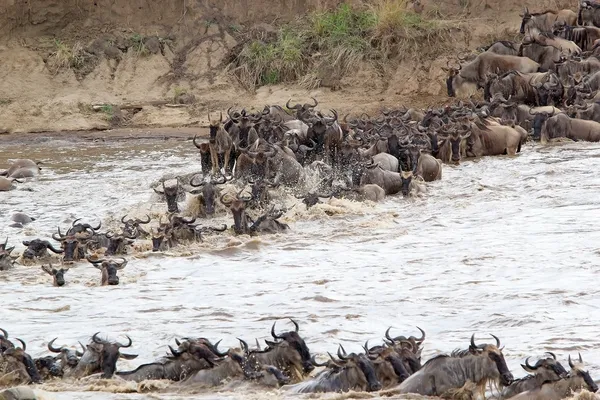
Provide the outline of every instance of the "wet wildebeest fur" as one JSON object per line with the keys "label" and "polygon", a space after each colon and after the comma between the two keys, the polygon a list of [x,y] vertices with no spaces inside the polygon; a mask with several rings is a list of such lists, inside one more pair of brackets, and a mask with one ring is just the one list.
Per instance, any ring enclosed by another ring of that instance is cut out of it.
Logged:
{"label": "wet wildebeest fur", "polygon": [[372,392],[381,390],[382,386],[378,380],[373,363],[366,355],[353,353],[344,355],[340,350],[342,346],[338,350],[338,360],[333,359],[331,355],[332,367],[327,368],[318,374],[312,379],[289,387],[292,392],[297,393],[338,392],[346,392],[351,390]]}
{"label": "wet wildebeest fur", "polygon": [[98,372],[102,372],[101,378],[110,379],[114,374],[116,370],[116,364],[119,358],[124,358],[130,360],[135,359],[138,355],[130,355],[119,352],[121,348],[126,348],[132,346],[132,341],[127,335],[128,343],[125,345],[118,342],[113,343],[106,340],[101,339],[97,336],[99,332],[93,335],[91,343],[86,346],[86,349],[78,364],[66,377],[75,379],[90,375]]}
{"label": "wet wildebeest fur", "polygon": [[59,269],[53,268],[51,264],[50,266],[42,266],[42,270],[48,274],[53,277],[53,285],[57,287],[65,286],[65,282],[64,275],[68,270],[68,268],[61,268]]}
{"label": "wet wildebeest fur", "polygon": [[178,196],[180,187],[178,178],[176,185],[170,186],[165,186],[165,181],[162,182],[162,191],[158,190],[159,189],[154,188],[154,190],[157,194],[164,195],[166,199],[167,204],[168,212],[175,213],[179,212],[179,207],[177,201]]}
{"label": "wet wildebeest fur", "polygon": [[525,364],[521,364],[521,367],[530,374],[522,378],[516,380],[503,390],[502,397],[508,399],[520,393],[541,387],[544,382],[555,381],[567,377],[568,374],[564,367],[556,360],[556,356],[552,353],[549,353],[551,357],[541,359],[534,365],[529,364],[529,357],[526,359]]}
{"label": "wet wildebeest fur", "polygon": [[37,239],[29,241],[22,241],[23,245],[28,247],[24,251],[22,257],[25,259],[33,260],[35,258],[44,259],[50,256],[47,250],[51,250],[54,254],[62,254],[64,250],[60,249],[56,249],[49,241],[45,240]]}
{"label": "wet wildebeest fur", "polygon": [[120,262],[110,259],[111,260],[104,259],[94,260],[88,257],[87,260],[94,265],[95,268],[101,270],[101,286],[110,285],[119,285],[119,278],[116,271],[124,269],[128,262],[124,259]]}
{"label": "wet wildebeest fur", "polygon": [[137,218],[133,219],[129,218],[129,220],[126,215],[121,218],[121,221],[124,225],[122,229],[124,235],[136,238],[140,236],[149,236],[148,232],[142,227],[139,225],[145,225],[150,223],[151,219],[149,215],[146,216],[146,220],[141,220]]}
{"label": "wet wildebeest fur", "polygon": [[400,393],[416,393],[428,396],[440,396],[449,390],[463,387],[469,380],[477,385],[478,390],[483,394],[488,381],[498,381],[503,386],[509,385],[514,379],[507,366],[500,348],[500,341],[496,337],[496,345],[485,344],[476,346],[473,334],[468,350],[453,352],[450,356],[440,355],[430,360],[418,371],[398,386]]}
{"label": "wet wildebeest fur", "polygon": [[74,350],[70,349],[65,346],[57,347],[54,346],[54,342],[58,339],[56,337],[48,343],[47,347],[50,352],[59,354],[55,357],[58,361],[61,369],[61,376],[67,374],[78,365],[80,357],[82,357],[84,353],[78,350]]}
{"label": "wet wildebeest fur", "polygon": [[26,353],[26,346],[25,342],[17,338],[16,340],[20,342],[22,346],[21,348],[15,347],[9,348],[2,352],[0,356],[0,376],[4,376],[8,374],[12,374],[12,382],[16,384],[37,383],[41,383],[41,377],[37,368],[33,360],[30,355]]}
{"label": "wet wildebeest fur", "polygon": [[63,235],[58,227],[58,234],[53,234],[52,238],[57,241],[60,241],[63,252],[63,262],[72,262],[77,261],[85,257],[87,242],[92,238],[93,234],[88,232],[70,233]]}
{"label": "wet wildebeest fur", "polygon": [[7,237],[4,243],[0,245],[0,271],[8,270],[12,267],[15,262],[11,254],[14,249],[14,245],[13,247],[7,247],[8,237]]}

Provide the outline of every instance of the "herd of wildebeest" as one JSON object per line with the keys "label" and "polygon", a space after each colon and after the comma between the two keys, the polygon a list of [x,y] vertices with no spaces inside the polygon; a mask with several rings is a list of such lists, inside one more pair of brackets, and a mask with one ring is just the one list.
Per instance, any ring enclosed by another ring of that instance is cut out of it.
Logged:
{"label": "herd of wildebeest", "polygon": [[[386,196],[401,193],[403,197],[424,194],[427,182],[442,179],[442,163],[455,164],[466,158],[497,155],[515,155],[527,140],[570,139],[576,141],[600,141],[600,58],[600,4],[582,0],[578,12],[567,10],[532,13],[526,8],[522,16],[522,43],[498,41],[476,54],[460,56],[456,67],[448,62],[446,87],[450,98],[464,90],[483,89],[484,101],[463,101],[440,108],[383,110],[377,118],[364,115],[339,119],[335,109],[326,114],[316,109],[318,102],[268,106],[257,112],[227,110],[227,117],[209,118],[209,140],[192,140],[199,152],[202,173],[161,179],[152,189],[167,203],[166,221],[161,217],[151,226],[150,216],[141,219],[123,217],[120,234],[76,219],[64,233],[59,229],[52,236],[61,246],[44,239],[26,240],[19,263],[43,263],[52,258],[48,251],[61,255],[60,266],[42,265],[42,269],[53,277],[54,286],[63,286],[69,265],[85,259],[101,271],[101,285],[118,285],[117,272],[125,267],[127,259],[111,257],[128,254],[128,248],[138,239],[152,240],[152,251],[161,251],[227,230],[227,226],[209,227],[201,221],[209,221],[221,205],[232,213],[234,234],[282,233],[290,227],[278,220],[287,210],[275,207],[272,190],[278,187],[292,193],[307,207],[315,206],[321,198],[340,197],[378,202]],[[422,364],[421,353],[425,337],[392,337],[387,330],[383,345],[364,345],[361,353],[347,353],[342,345],[327,360],[318,363],[299,334],[296,321],[294,330],[277,334],[274,325],[271,331],[274,340],[252,349],[240,338],[241,347],[222,351],[206,338],[182,338],[165,358],[130,371],[116,371],[118,358],[132,359],[136,357],[119,351],[133,344],[129,336],[126,344],[101,339],[96,333],[80,350],[48,342],[48,350],[56,354],[32,360],[20,338],[21,347],[15,346],[4,329],[0,338],[0,378],[12,377],[16,384],[63,378],[76,379],[99,373],[101,378],[117,377],[127,380],[165,379],[175,382],[167,389],[219,385],[228,380],[248,380],[264,386],[283,387],[298,393],[357,390],[366,392],[394,388],[400,393],[415,393],[453,398],[471,398],[484,393],[487,383],[495,383],[503,398],[528,399],[561,399],[582,388],[595,392],[598,388],[584,367],[580,354],[576,360],[568,359],[568,372],[551,352],[531,365],[528,358],[522,366],[530,375],[515,380],[506,365],[498,337],[493,344],[477,344],[472,336],[468,349],[437,356]],[[0,191],[7,191],[40,172],[39,162],[20,158],[0,175]],[[0,271],[12,268],[16,259],[7,240],[0,247]],[[185,215],[179,204],[189,194],[199,206]],[[13,215],[14,227],[21,227],[34,220],[21,212]],[[255,220],[249,214],[250,209],[258,214]],[[310,377],[316,367],[324,369]]]}
{"label": "herd of wildebeest", "polygon": [[[235,381],[248,381],[264,387],[277,388],[294,393],[363,391],[372,392],[393,388],[396,393],[410,393],[460,399],[472,399],[484,394],[489,386],[498,389],[500,398],[524,399],[562,399],[583,388],[595,393],[598,387],[585,369],[581,355],[574,360],[568,357],[568,372],[554,354],[549,351],[532,364],[529,356],[521,367],[530,374],[515,380],[507,365],[499,339],[493,335],[493,343],[477,343],[473,333],[467,349],[435,356],[424,363],[420,360],[426,333],[421,329],[420,337],[391,336],[389,327],[381,345],[370,346],[367,340],[360,352],[349,352],[340,344],[335,355],[329,353],[325,361],[317,361],[300,335],[298,323],[291,319],[295,330],[277,333],[275,322],[271,329],[272,340],[265,340],[263,347],[256,339],[256,347],[252,348],[243,339],[238,338],[241,347],[218,350],[219,341],[213,344],[207,337],[174,339],[177,347],[168,346],[169,354],[155,362],[144,364],[131,371],[117,371],[118,359],[134,359],[138,356],[120,352],[133,344],[128,336],[125,344],[101,338],[95,333],[87,345],[79,343],[81,349],[57,344],[57,338],[52,339],[46,346],[52,354],[34,359],[26,351],[26,344],[22,339],[9,340],[8,332],[0,328],[0,346],[4,380],[10,373],[15,383],[35,383],[55,379],[79,379],[95,375],[104,379],[121,379],[129,381],[166,380],[173,382],[163,391],[173,391],[214,387]],[[324,368],[315,374],[311,375],[316,368]]]}

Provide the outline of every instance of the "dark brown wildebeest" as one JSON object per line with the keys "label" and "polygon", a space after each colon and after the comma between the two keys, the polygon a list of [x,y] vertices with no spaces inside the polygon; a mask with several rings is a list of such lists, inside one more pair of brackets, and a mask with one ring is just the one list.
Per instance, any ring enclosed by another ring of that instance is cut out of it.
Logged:
{"label": "dark brown wildebeest", "polygon": [[475,383],[479,392],[483,394],[489,381],[498,382],[503,386],[509,385],[514,379],[507,366],[500,347],[500,340],[494,336],[496,340],[496,345],[488,344],[476,345],[474,333],[468,350],[456,351],[449,356],[441,355],[427,361],[419,371],[412,375],[398,387],[399,393],[416,393],[427,396],[439,396],[452,389],[462,388],[469,381]]}
{"label": "dark brown wildebeest", "polygon": [[86,346],[85,351],[79,360],[78,365],[66,374],[64,378],[71,378],[78,379],[102,371],[101,378],[108,379],[112,378],[116,370],[116,364],[119,358],[123,358],[129,360],[137,358],[137,355],[133,355],[125,354],[120,352],[120,348],[129,348],[132,344],[132,340],[127,335],[128,344],[122,344],[118,342],[113,343],[98,337],[99,331],[92,336],[92,342]]}
{"label": "dark brown wildebeest", "polygon": [[314,369],[311,360],[310,352],[305,342],[298,334],[299,328],[298,324],[292,320],[296,330],[277,334],[275,331],[275,322],[271,329],[271,334],[276,341],[266,341],[269,347],[264,350],[254,350],[250,351],[246,343],[241,341],[249,362],[261,365],[273,365],[279,369],[294,382],[299,382],[309,373]]}
{"label": "dark brown wildebeest", "polygon": [[314,151],[318,154],[323,154],[323,160],[330,165],[337,165],[338,161],[339,149],[341,148],[343,137],[343,133],[338,122],[338,113],[334,110],[330,110],[334,117],[326,117],[318,113],[314,116],[306,119],[300,119],[309,126],[307,133],[307,139],[316,143]]}
{"label": "dark brown wildebeest", "polygon": [[244,149],[240,149],[240,154],[238,157],[235,169],[235,178],[238,179],[258,178],[258,179],[267,177],[268,160],[277,154],[277,149],[273,148],[266,152],[261,150],[255,152]]}
{"label": "dark brown wildebeest", "polygon": [[56,357],[59,363],[61,370],[61,376],[69,374],[71,370],[78,366],[79,358],[83,356],[84,353],[78,350],[74,350],[70,349],[65,346],[57,347],[54,346],[54,342],[58,339],[55,338],[49,342],[47,346],[48,350],[54,353],[59,354]]}
{"label": "dark brown wildebeest", "polygon": [[34,362],[30,355],[26,353],[26,345],[24,341],[17,338],[16,340],[20,342],[22,346],[21,348],[13,346],[3,351],[0,355],[0,374],[3,378],[4,385],[8,383],[17,384],[40,383],[42,379]]}
{"label": "dark brown wildebeest", "polygon": [[590,57],[580,61],[563,57],[555,63],[555,71],[565,86],[572,77],[579,75],[587,76],[600,71],[600,61],[595,57]]}
{"label": "dark brown wildebeest", "polygon": [[535,365],[529,365],[529,357],[525,360],[525,364],[521,364],[521,367],[530,374],[523,378],[517,379],[502,391],[502,398],[508,399],[520,393],[535,389],[541,387],[545,382],[558,380],[567,377],[568,374],[564,367],[556,360],[556,357],[553,353],[549,352],[550,357],[543,358],[537,361]]}
{"label": "dark brown wildebeest", "polygon": [[391,346],[376,346],[369,349],[368,342],[364,346],[365,352],[374,365],[378,381],[382,384],[383,390],[397,385],[407,379],[411,374],[406,368],[402,358],[397,352],[395,348]]}
{"label": "dark brown wildebeest", "polygon": [[42,380],[47,380],[53,378],[62,378],[63,374],[60,365],[59,360],[52,356],[46,356],[44,357],[40,357],[33,360]]}
{"label": "dark brown wildebeest", "polygon": [[[131,234],[124,232],[121,234],[116,234],[113,232],[108,232],[104,235],[107,240],[105,255],[107,256],[118,255],[122,255],[127,254],[127,247],[134,245],[134,239],[138,238],[135,234]],[[100,247],[105,247],[104,245]]]}
{"label": "dark brown wildebeest", "polygon": [[[208,117],[210,122],[209,129],[209,143],[211,158],[212,174],[217,174],[220,169],[224,168],[226,172],[229,172],[230,164],[230,157],[233,146],[233,142],[230,136],[224,128],[222,123],[223,121],[222,113],[220,113],[220,120],[212,120],[209,112]],[[219,162],[222,156],[223,162]]]}
{"label": "dark brown wildebeest", "polygon": [[307,103],[302,105],[298,104],[291,106],[290,104],[291,98],[286,103],[286,107],[290,110],[296,110],[296,118],[299,120],[310,118],[312,114],[313,109],[318,105],[318,101],[313,97],[310,98],[314,101],[314,105]]}
{"label": "dark brown wildebeest", "polygon": [[68,270],[70,268],[61,268],[59,269],[53,268],[51,264],[50,266],[43,266],[41,267],[43,271],[47,273],[51,276],[53,277],[53,285],[57,287],[65,286],[65,282],[64,275]]}
{"label": "dark brown wildebeest", "polygon": [[193,144],[199,149],[201,162],[201,170],[203,174],[208,174],[212,169],[212,165],[210,149],[210,144],[207,142],[198,144],[196,141],[196,134],[193,139]]}
{"label": "dark brown wildebeest", "polygon": [[[593,26],[600,27],[600,4],[592,0],[584,0],[580,2],[579,6],[577,24],[581,26]],[[575,25],[574,23],[569,25]]]}
{"label": "dark brown wildebeest", "polygon": [[526,6],[522,15],[521,13],[522,21],[520,31],[521,34],[532,32],[551,32],[554,24],[557,22],[563,22],[569,25],[576,25],[577,21],[577,14],[571,10],[566,9],[558,11],[547,10],[543,12],[535,13],[530,13]]}
{"label": "dark brown wildebeest", "polygon": [[591,377],[588,371],[585,371],[581,355],[579,355],[579,362],[574,364],[569,355],[569,365],[571,369],[568,377],[544,383],[541,387],[521,393],[510,398],[514,400],[555,400],[564,399],[572,396],[572,393],[582,389],[586,389],[593,393],[598,392],[598,386]]}
{"label": "dark brown wildebeest", "polygon": [[279,211],[275,212],[273,208],[258,218],[254,221],[250,216],[246,214],[246,207],[253,197],[249,196],[241,196],[243,189],[235,195],[237,197],[226,200],[227,194],[223,194],[220,198],[221,203],[230,209],[233,215],[234,221],[233,229],[236,234],[251,234],[259,232],[271,233],[281,232],[290,228],[286,225],[276,220],[283,215],[283,211]]}
{"label": "dark brown wildebeest", "polygon": [[165,180],[162,181],[162,191],[155,188],[153,189],[157,194],[165,196],[168,207],[168,212],[175,213],[179,212],[179,209],[177,201],[178,197],[180,194],[180,188],[179,179],[176,179],[176,184],[174,185],[165,186]]}
{"label": "dark brown wildebeest", "polygon": [[101,271],[101,286],[112,285],[119,285],[119,278],[117,275],[118,270],[124,269],[128,262],[128,261],[124,259],[120,262],[113,260],[102,259],[94,260],[88,257],[87,259],[93,266]]}
{"label": "dark brown wildebeest", "polygon": [[334,392],[363,391],[374,392],[382,389],[382,384],[378,381],[373,362],[364,354],[342,354],[341,347],[338,350],[338,360],[336,360],[330,355],[332,367],[329,367],[315,376],[313,379],[286,387],[294,393],[311,393]]}
{"label": "dark brown wildebeest", "polygon": [[190,191],[190,193],[196,195],[199,205],[198,213],[194,216],[200,216],[204,217],[215,213],[215,207],[216,203],[215,199],[219,196],[220,191],[217,186],[218,185],[223,184],[227,182],[227,178],[223,175],[219,180],[212,179],[209,181],[203,181],[199,183],[196,183],[196,176],[193,176],[190,180],[189,185],[195,188],[202,188],[200,189],[194,189]]}
{"label": "dark brown wildebeest", "polygon": [[58,226],[58,234],[53,234],[52,238],[57,241],[61,241],[61,246],[63,250],[63,262],[70,263],[84,259],[87,243],[92,237],[92,233],[79,233],[63,235]]}
{"label": "dark brown wildebeest", "polygon": [[459,68],[453,68],[449,66],[443,70],[448,71],[448,77],[446,81],[447,91],[449,97],[455,97],[457,92],[463,85],[468,83],[475,84],[479,87],[483,87],[488,76],[493,73],[498,74],[502,74],[514,70],[523,73],[528,73],[539,72],[540,64],[526,57],[510,56],[500,55],[488,52],[480,53],[473,61],[464,64],[459,64]]}
{"label": "dark brown wildebeest", "polygon": [[144,380],[165,379],[173,381],[181,381],[186,379],[193,375],[200,370],[207,369],[214,367],[217,361],[227,356],[229,352],[221,353],[218,349],[218,341],[214,346],[207,340],[186,340],[183,342],[176,341],[179,347],[177,350],[169,346],[170,354],[165,358],[153,363],[144,364],[132,371],[117,372],[116,375],[124,379],[139,382]]}
{"label": "dark brown wildebeest", "polygon": [[138,218],[132,219],[131,218],[127,219],[127,215],[125,215],[121,218],[121,222],[125,225],[122,228],[122,230],[125,235],[139,237],[140,235],[147,236],[149,235],[148,232],[143,229],[140,225],[145,225],[150,223],[151,219],[149,215],[146,215],[146,220],[142,220]]}
{"label": "dark brown wildebeest", "polygon": [[588,104],[584,106],[573,106],[576,110],[572,117],[579,119],[585,120],[589,120],[597,122],[600,122],[600,103],[595,101],[594,103]]}
{"label": "dark brown wildebeest", "polygon": [[572,26],[560,23],[556,23],[553,30],[554,35],[573,42],[579,46],[584,51],[591,51],[594,47],[595,42],[600,39],[600,28],[587,26],[577,27],[579,26]]}
{"label": "dark brown wildebeest", "polygon": [[51,255],[47,252],[50,250],[55,254],[59,254],[63,253],[63,249],[56,249],[49,241],[45,240],[37,239],[29,241],[22,241],[23,245],[28,247],[24,251],[22,257],[25,259],[33,260],[34,258],[43,259],[48,257]]}

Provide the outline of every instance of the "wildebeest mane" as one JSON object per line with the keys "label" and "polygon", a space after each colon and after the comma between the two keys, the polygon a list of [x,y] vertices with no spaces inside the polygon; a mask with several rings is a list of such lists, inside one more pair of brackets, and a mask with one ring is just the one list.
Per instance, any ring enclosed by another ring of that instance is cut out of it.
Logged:
{"label": "wildebeest mane", "polygon": [[437,361],[438,360],[451,357],[450,355],[444,354],[440,354],[436,356],[435,356],[424,363],[422,367],[423,368],[429,364]]}
{"label": "wildebeest mane", "polygon": [[468,356],[472,354],[469,349],[456,349],[451,352],[451,357],[460,358],[462,358]]}
{"label": "wildebeest mane", "polygon": [[558,12],[554,10],[548,9],[542,12],[532,13],[529,14],[533,16],[538,16],[543,15],[549,13],[554,14],[554,15],[558,14]]}

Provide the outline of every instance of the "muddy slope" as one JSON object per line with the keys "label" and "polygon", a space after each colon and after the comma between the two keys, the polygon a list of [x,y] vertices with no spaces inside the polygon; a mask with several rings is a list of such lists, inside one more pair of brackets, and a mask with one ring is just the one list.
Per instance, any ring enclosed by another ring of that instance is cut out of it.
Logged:
{"label": "muddy slope", "polygon": [[[519,12],[524,2],[513,0],[499,2],[454,0],[445,2],[425,2],[425,12],[439,16],[457,25],[440,54],[424,60],[407,58],[379,69],[366,65],[347,75],[333,87],[323,87],[308,91],[299,86],[274,85],[262,87],[250,94],[225,69],[228,54],[252,31],[268,32],[276,29],[277,24],[313,10],[336,6],[341,1],[331,0],[228,1],[88,0],[0,0],[0,28],[0,132],[26,132],[103,129],[116,126],[127,127],[199,126],[205,123],[207,113],[234,104],[261,107],[267,103],[284,102],[289,98],[303,98],[312,94],[341,112],[372,110],[387,104],[413,104],[419,106],[446,101],[443,82],[444,75],[440,68],[451,54],[473,48],[494,39],[515,36],[519,26]],[[576,7],[576,1],[528,1],[530,8]]]}

